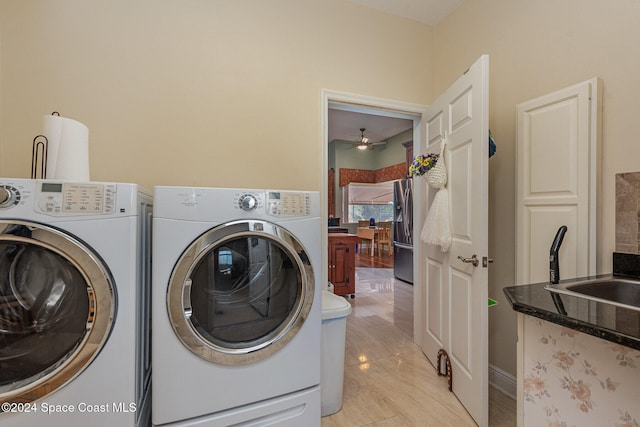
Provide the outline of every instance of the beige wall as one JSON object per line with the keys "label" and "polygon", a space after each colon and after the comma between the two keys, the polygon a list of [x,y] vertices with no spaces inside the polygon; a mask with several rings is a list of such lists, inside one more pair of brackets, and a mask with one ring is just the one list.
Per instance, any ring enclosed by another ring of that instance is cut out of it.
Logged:
{"label": "beige wall", "polygon": [[55,111],[86,124],[90,130],[91,179],[136,182],[150,188],[155,185],[237,186],[319,190],[321,186],[321,88],[424,104],[431,98],[430,49],[433,29],[406,19],[398,18],[340,0],[136,0],[0,0],[0,155],[0,176],[29,177],[32,138],[42,131],[42,116]]}
{"label": "beige wall", "polygon": [[503,297],[502,288],[513,284],[515,276],[515,105],[544,94],[595,77],[603,79],[602,204],[601,231],[598,243],[598,272],[611,272],[615,233],[615,173],[640,170],[640,144],[636,141],[640,125],[640,103],[637,98],[640,91],[638,43],[640,39],[640,2],[624,0],[607,2],[599,0],[473,0],[466,3],[434,29],[434,93],[440,93],[480,55],[486,53],[490,55],[490,126],[498,147],[497,155],[490,160],[490,256],[496,260],[490,271],[490,295],[498,298],[500,305],[490,309],[490,363],[515,375],[516,316]]}

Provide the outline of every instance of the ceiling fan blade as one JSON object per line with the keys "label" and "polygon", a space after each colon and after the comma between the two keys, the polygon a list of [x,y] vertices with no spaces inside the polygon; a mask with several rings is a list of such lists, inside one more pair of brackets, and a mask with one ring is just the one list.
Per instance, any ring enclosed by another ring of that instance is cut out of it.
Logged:
{"label": "ceiling fan blade", "polygon": [[365,137],[364,131],[367,130],[364,128],[360,128],[361,135],[360,138],[353,142],[353,148],[359,149],[363,151],[366,150],[374,150],[376,145],[386,145],[387,143],[386,141],[374,142],[370,142],[369,138]]}

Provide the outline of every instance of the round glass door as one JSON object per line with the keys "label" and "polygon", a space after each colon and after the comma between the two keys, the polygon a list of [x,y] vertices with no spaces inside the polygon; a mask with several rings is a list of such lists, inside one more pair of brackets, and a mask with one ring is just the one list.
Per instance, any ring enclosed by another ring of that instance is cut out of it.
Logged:
{"label": "round glass door", "polygon": [[111,278],[101,262],[79,241],[55,229],[39,224],[16,221],[0,221],[0,402],[32,401],[48,394],[75,378],[97,355],[108,335],[113,317],[115,303]]}
{"label": "round glass door", "polygon": [[274,224],[262,221],[236,221],[219,226],[202,235],[189,246],[178,261],[170,279],[167,302],[170,319],[177,335],[188,348],[203,359],[224,364],[240,364],[262,359],[282,348],[300,329],[310,310],[314,292],[313,271],[304,248],[288,231]]}

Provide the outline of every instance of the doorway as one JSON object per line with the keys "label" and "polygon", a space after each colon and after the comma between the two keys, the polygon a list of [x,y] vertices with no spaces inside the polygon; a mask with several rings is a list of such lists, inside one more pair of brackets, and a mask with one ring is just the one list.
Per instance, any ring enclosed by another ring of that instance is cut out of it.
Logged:
{"label": "doorway", "polygon": [[[329,191],[330,159],[333,163],[335,152],[330,155],[328,145],[331,140],[336,138],[332,135],[330,140],[331,117],[336,111],[350,113],[356,113],[361,116],[365,116],[369,120],[366,125],[351,125],[360,136],[360,127],[365,127],[365,137],[369,137],[366,132],[366,127],[376,120],[382,121],[387,120],[391,123],[398,121],[408,123],[411,153],[418,150],[419,144],[423,135],[421,131],[422,115],[425,107],[421,105],[400,102],[334,91],[322,90],[322,97],[322,148],[322,193],[323,213],[328,221],[329,213],[329,204],[333,205],[335,210],[333,216],[341,216],[342,203],[341,196]],[[421,322],[423,314],[420,310],[420,291],[419,287],[413,287],[413,331],[419,330],[416,326],[417,322]],[[323,236],[323,247],[327,248],[328,232],[324,231]],[[327,255],[323,259],[323,274],[327,274]],[[347,224],[350,232],[356,233],[357,224]],[[338,171],[336,169],[334,179],[339,183]],[[417,235],[418,227],[414,224],[413,235]],[[348,138],[345,143],[353,142],[355,138]],[[417,337],[414,331],[412,338],[415,343]],[[375,142],[381,142],[374,138],[370,138]],[[376,146],[373,151],[380,148]],[[401,148],[406,152],[405,147]]]}
{"label": "doorway", "polygon": [[[361,96],[352,94],[322,90],[322,172],[323,177],[321,197],[323,205],[323,215],[327,215],[328,199],[328,149],[327,151],[329,116],[330,108],[343,108],[355,111],[377,115],[387,114],[392,117],[403,117],[413,120],[413,153],[420,153],[420,147],[426,147],[426,116],[427,108],[423,106]],[[515,403],[516,402],[493,389],[489,391],[491,404],[488,405],[491,411],[497,411],[504,414],[506,422],[495,422],[499,417],[491,415],[492,425],[514,425],[515,411]],[[425,291],[422,286],[413,286],[411,290],[413,294],[413,342],[422,348],[422,337],[418,335],[422,325],[426,322],[426,308],[422,302],[426,299]],[[418,220],[413,223],[413,236],[419,236],[422,224],[420,218],[424,219],[424,215],[414,215]],[[416,205],[425,205],[425,195],[416,193]],[[323,256],[323,274],[327,274],[327,255]],[[323,247],[326,248],[328,232],[323,232]],[[415,266],[413,275],[415,283],[417,274]],[[414,266],[418,264],[416,255],[414,253]],[[356,302],[357,300],[357,286],[356,288]]]}

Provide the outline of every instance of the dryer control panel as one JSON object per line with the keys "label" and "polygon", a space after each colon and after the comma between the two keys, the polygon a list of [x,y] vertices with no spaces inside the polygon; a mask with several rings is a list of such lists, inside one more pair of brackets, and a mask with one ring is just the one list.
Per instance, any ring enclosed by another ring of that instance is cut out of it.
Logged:
{"label": "dryer control panel", "polygon": [[116,190],[116,184],[76,183],[48,182],[39,182],[36,191],[36,200],[34,206],[35,211],[45,214],[59,216],[85,214],[104,214],[113,213],[115,208]]}
{"label": "dryer control panel", "polygon": [[286,192],[282,191],[266,191],[267,199],[266,197],[267,214],[278,217],[301,216],[308,216],[311,214],[310,199],[309,193],[305,192],[300,192],[290,191]]}
{"label": "dryer control panel", "polygon": [[238,209],[248,213],[255,212],[257,216],[266,214],[275,217],[290,217],[311,216],[311,208],[310,193],[301,191],[245,190],[234,194],[233,201],[234,209]]}

